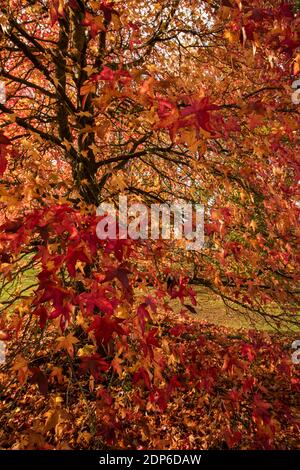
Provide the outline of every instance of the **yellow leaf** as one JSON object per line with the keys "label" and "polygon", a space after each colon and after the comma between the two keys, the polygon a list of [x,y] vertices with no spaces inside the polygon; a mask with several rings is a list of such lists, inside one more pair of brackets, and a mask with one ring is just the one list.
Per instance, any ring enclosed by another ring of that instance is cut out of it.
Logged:
{"label": "yellow leaf", "polygon": [[86,81],[82,86],[80,90],[80,95],[86,95],[93,91],[94,92],[95,92],[96,87],[94,83],[89,81]]}
{"label": "yellow leaf", "polygon": [[121,27],[121,22],[118,15],[117,15],[113,13],[112,16],[112,23],[114,27],[115,30],[119,30]]}
{"label": "yellow leaf", "polygon": [[89,382],[89,388],[90,392],[93,392],[95,387],[95,377],[94,379],[93,375],[90,375]]}
{"label": "yellow leaf", "polygon": [[73,345],[77,343],[78,343],[79,340],[71,333],[66,336],[59,337],[57,340],[58,345],[57,343],[56,350],[58,350],[65,349],[72,358],[74,355],[74,350]]}
{"label": "yellow leaf", "polygon": [[45,425],[44,431],[45,433],[53,429],[57,430],[57,426],[64,421],[68,420],[69,416],[67,412],[59,408],[54,408],[56,409],[52,409],[45,413],[45,415],[47,418]]}
{"label": "yellow leaf", "polygon": [[84,431],[78,434],[77,443],[79,443],[83,442],[87,444],[89,443],[93,435],[86,431]]}
{"label": "yellow leaf", "polygon": [[97,72],[97,69],[94,68],[90,65],[88,65],[82,69],[85,71],[86,71],[88,76],[90,77],[92,74]]}
{"label": "yellow leaf", "polygon": [[77,354],[79,357],[84,356],[89,356],[95,353],[96,351],[96,347],[93,345],[84,345],[83,347],[79,349]]}
{"label": "yellow leaf", "polygon": [[12,367],[12,370],[16,371],[18,375],[18,379],[20,383],[21,384],[22,384],[26,381],[28,374],[29,370],[28,367],[28,363],[26,359],[21,355],[18,355],[16,358],[14,363]]}
{"label": "yellow leaf", "polygon": [[62,384],[64,382],[64,378],[62,372],[62,368],[60,367],[54,367],[50,375],[50,377],[56,377],[57,380],[59,384]]}
{"label": "yellow leaf", "polygon": [[299,73],[300,69],[300,54],[297,54],[297,55],[294,60],[293,72],[295,76],[296,75]]}
{"label": "yellow leaf", "polygon": [[129,317],[129,312],[127,307],[125,306],[127,305],[120,305],[119,307],[118,305],[115,315],[117,318],[126,319]]}
{"label": "yellow leaf", "polygon": [[224,38],[228,40],[230,43],[234,42],[235,36],[234,38],[234,34],[231,31],[227,30],[225,30],[224,33]]}
{"label": "yellow leaf", "polygon": [[72,146],[70,142],[66,139],[65,138],[62,142],[62,143],[66,148],[68,152]]}
{"label": "yellow leaf", "polygon": [[255,231],[257,227],[257,224],[255,220],[252,220],[250,224],[248,225],[253,229],[251,230]]}
{"label": "yellow leaf", "polygon": [[127,186],[123,176],[119,174],[120,175],[113,175],[111,179],[111,185],[113,188],[117,188],[121,191],[125,191],[124,190]]}

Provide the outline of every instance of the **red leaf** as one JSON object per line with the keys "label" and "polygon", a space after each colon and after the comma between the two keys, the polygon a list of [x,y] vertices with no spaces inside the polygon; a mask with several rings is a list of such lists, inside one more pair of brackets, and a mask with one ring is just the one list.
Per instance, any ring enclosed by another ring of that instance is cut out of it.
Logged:
{"label": "red leaf", "polygon": [[47,395],[48,391],[48,381],[46,375],[41,371],[39,367],[34,367],[29,370],[33,374],[29,381],[32,383],[36,383],[38,386],[40,391],[43,395]]}
{"label": "red leaf", "polygon": [[7,167],[7,162],[6,155],[7,153],[6,146],[11,144],[11,142],[9,138],[5,136],[1,131],[0,133],[0,176],[2,176],[5,171]]}
{"label": "red leaf", "polygon": [[5,145],[3,146],[10,145],[11,143],[10,139],[1,132],[0,133],[0,146]]}
{"label": "red leaf", "polygon": [[75,268],[77,261],[80,261],[88,264],[90,261],[86,254],[84,253],[80,250],[74,250],[70,249],[69,252],[66,257],[66,263],[70,276],[75,277],[76,275],[76,270]]}
{"label": "red leaf", "polygon": [[228,446],[230,449],[236,446],[240,441],[242,437],[242,433],[239,431],[233,431],[229,429],[227,430],[229,431],[225,432],[225,436],[226,442]]}
{"label": "red leaf", "polygon": [[149,375],[147,371],[144,368],[140,367],[134,375],[133,379],[133,383],[136,384],[141,382],[149,389],[151,388],[151,384]]}
{"label": "red leaf", "polygon": [[105,28],[103,24],[103,19],[99,16],[94,16],[86,11],[84,19],[82,21],[82,25],[84,26],[88,26],[90,29],[90,33],[93,39],[94,38],[95,38],[99,32],[99,31],[104,30],[105,30]]}
{"label": "red leaf", "polygon": [[33,313],[38,316],[39,316],[39,324],[41,329],[43,329],[45,327],[47,319],[48,319],[48,313],[47,309],[43,306],[37,308]]}
{"label": "red leaf", "polygon": [[150,316],[148,310],[146,309],[147,305],[144,303],[140,305],[137,310],[137,314],[139,319],[142,332],[144,335],[145,329],[145,325],[147,320],[150,320]]}
{"label": "red leaf", "polygon": [[106,317],[94,316],[94,319],[88,330],[89,331],[93,331],[98,345],[102,343],[107,344],[115,333],[122,335],[126,333],[120,325],[122,321],[121,319],[114,319],[107,316]]}
{"label": "red leaf", "polygon": [[159,347],[159,343],[157,339],[156,340],[156,336],[158,332],[158,328],[152,328],[146,336],[145,338],[148,346],[154,346]]}
{"label": "red leaf", "polygon": [[64,4],[63,0],[52,0],[52,2],[50,2],[50,12],[51,26],[52,26],[57,22],[58,18],[63,18],[65,17],[64,10]]}
{"label": "red leaf", "polygon": [[113,81],[115,77],[115,75],[114,71],[110,68],[106,66],[103,66],[103,68],[100,74],[99,73],[99,78],[105,81]]}
{"label": "red leaf", "polygon": [[110,281],[115,278],[116,278],[120,281],[124,288],[128,293],[131,293],[131,288],[129,283],[128,274],[131,272],[125,267],[120,266],[119,268],[109,270],[106,274],[105,281]]}
{"label": "red leaf", "polygon": [[6,156],[6,151],[3,145],[0,145],[0,175],[1,177],[4,173],[7,167],[7,162],[8,164],[5,154]]}
{"label": "red leaf", "polygon": [[100,376],[102,372],[106,372],[110,367],[109,365],[99,354],[95,353],[94,355],[81,357],[82,362],[80,366],[83,371],[86,372],[90,372],[97,380]]}
{"label": "red leaf", "polygon": [[209,104],[209,99],[210,98],[206,97],[199,100],[193,101],[181,111],[180,115],[181,119],[180,118],[177,125],[180,129],[180,127],[186,127],[194,125],[197,128],[201,128],[209,132],[213,130],[210,124],[210,116],[209,112],[220,108],[216,105]]}
{"label": "red leaf", "polygon": [[100,6],[100,9],[103,13],[105,19],[108,24],[111,22],[112,16],[113,13],[119,16],[118,12],[117,11],[113,9],[113,2],[111,2],[103,1]]}

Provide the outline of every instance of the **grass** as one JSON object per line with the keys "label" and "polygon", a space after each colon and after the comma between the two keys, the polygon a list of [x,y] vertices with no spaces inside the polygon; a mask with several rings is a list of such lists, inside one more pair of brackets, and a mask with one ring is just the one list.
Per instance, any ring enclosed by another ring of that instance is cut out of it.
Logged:
{"label": "grass", "polygon": [[[248,312],[236,312],[225,306],[220,296],[216,295],[207,288],[195,286],[197,305],[194,307],[196,312],[193,317],[208,323],[237,330],[244,329],[255,329],[263,331],[274,331],[274,328],[255,314],[252,314]],[[175,311],[180,312],[182,306],[179,300],[175,299],[170,302]],[[287,332],[287,328],[281,328],[283,333]],[[298,327],[296,331],[300,331]]]}
{"label": "grass", "polygon": [[37,270],[34,268],[23,269],[28,263],[29,259],[25,257],[22,263],[20,263],[19,269],[19,273],[9,282],[7,282],[7,277],[1,276],[0,291],[0,305],[1,309],[11,302],[15,298],[20,298],[13,303],[13,307],[9,307],[9,311],[16,307],[20,300],[30,296],[34,289],[37,283]]}
{"label": "grass", "polygon": [[[263,331],[273,331],[273,328],[256,315],[245,312],[236,312],[226,307],[220,296],[216,295],[207,288],[195,286],[197,304],[195,307],[196,313],[191,315],[201,321],[205,321],[209,324],[225,327],[236,330],[253,328]],[[29,297],[33,290],[37,282],[37,271],[34,267],[21,271],[15,279],[7,284],[3,279],[0,285],[0,307],[4,307],[6,303],[16,296]],[[179,312],[183,307],[178,299],[174,299],[169,302],[175,312]],[[16,301],[13,308],[20,302]],[[28,263],[28,257],[23,263]],[[286,329],[282,329],[282,333],[286,332]],[[13,310],[11,306],[9,310]]]}

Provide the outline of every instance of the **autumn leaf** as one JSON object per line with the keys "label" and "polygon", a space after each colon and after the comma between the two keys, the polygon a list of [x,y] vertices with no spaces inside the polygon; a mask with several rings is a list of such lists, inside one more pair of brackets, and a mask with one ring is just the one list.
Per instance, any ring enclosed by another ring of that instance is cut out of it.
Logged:
{"label": "autumn leaf", "polygon": [[83,372],[90,372],[95,379],[98,380],[101,375],[102,372],[106,372],[110,367],[109,364],[98,354],[96,353],[89,356],[82,356],[81,359],[81,364],[80,366]]}
{"label": "autumn leaf", "polygon": [[56,350],[60,350],[62,349],[66,350],[69,355],[73,358],[74,354],[74,345],[78,343],[80,341],[71,333],[70,333],[66,336],[64,336],[57,338],[56,342],[57,340]]}
{"label": "autumn leaf", "polygon": [[6,146],[10,145],[11,144],[10,139],[8,139],[1,131],[0,134],[0,177],[4,173],[7,167],[7,161],[6,157],[7,151]]}
{"label": "autumn leaf", "polygon": [[41,370],[39,367],[32,367],[34,368],[30,368],[30,373],[33,375],[29,378],[31,383],[35,383],[37,384],[40,391],[43,395],[47,395],[48,391],[48,381],[46,376]]}
{"label": "autumn leaf", "polygon": [[56,433],[57,432],[57,428],[59,424],[65,421],[69,421],[70,420],[70,416],[66,411],[61,408],[53,408],[55,409],[51,409],[45,413],[46,419],[47,417],[46,422],[44,428],[44,432],[46,433],[51,430],[54,429]]}
{"label": "autumn leaf", "polygon": [[27,360],[20,354],[16,357],[16,358],[11,369],[17,373],[18,379],[21,385],[24,384],[28,376],[29,372],[29,365]]}
{"label": "autumn leaf", "polygon": [[111,362],[111,365],[115,372],[117,372],[118,375],[121,379],[122,375],[122,362],[123,362],[120,358],[116,356]]}

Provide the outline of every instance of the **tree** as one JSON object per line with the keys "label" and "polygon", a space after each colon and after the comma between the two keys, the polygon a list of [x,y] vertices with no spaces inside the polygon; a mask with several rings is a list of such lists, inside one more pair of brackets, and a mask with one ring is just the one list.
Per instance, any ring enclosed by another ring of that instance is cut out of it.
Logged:
{"label": "tree", "polygon": [[[132,382],[158,394],[161,408],[177,386],[175,379],[170,378],[168,392],[155,392],[164,362],[160,347],[164,322],[169,321],[162,278],[172,265],[181,276],[178,288],[172,289],[171,297],[195,299],[189,283],[204,285],[221,296],[227,305],[242,312],[250,310],[274,325],[299,325],[299,227],[299,157],[299,110],[292,100],[292,84],[300,69],[299,12],[291,5],[280,1],[250,2],[189,0],[125,1],[40,0],[36,1],[2,0],[0,10],[0,53],[1,79],[5,81],[7,101],[0,104],[0,161],[2,206],[1,256],[4,290],[31,270],[35,273],[33,281],[10,291],[1,311],[0,328],[11,340],[13,327],[24,335],[16,341],[11,360],[24,348],[30,361],[17,366],[23,383],[28,376],[45,392],[45,373],[28,364],[56,340],[58,352],[65,351],[72,364],[74,348],[79,337],[86,343],[81,349],[80,371],[107,385],[111,373],[122,378],[133,372]],[[116,202],[120,194],[126,194],[131,202],[142,201],[146,204],[183,201],[206,206],[206,247],[198,252],[186,252],[177,241],[112,240],[103,242],[96,237],[96,208],[102,202]],[[145,286],[136,294],[136,279],[146,277],[153,284],[156,294]]]}

